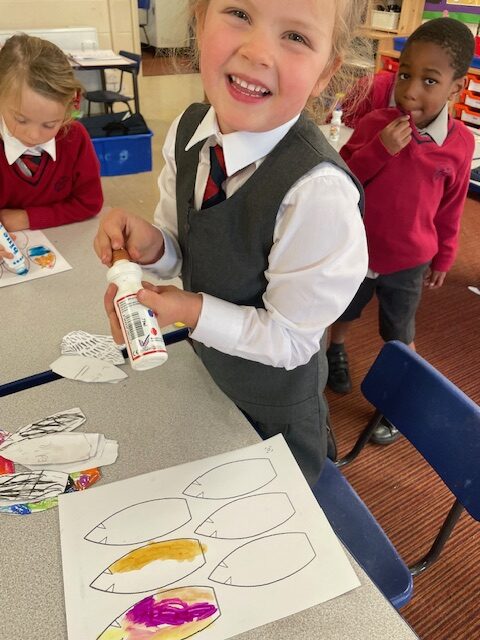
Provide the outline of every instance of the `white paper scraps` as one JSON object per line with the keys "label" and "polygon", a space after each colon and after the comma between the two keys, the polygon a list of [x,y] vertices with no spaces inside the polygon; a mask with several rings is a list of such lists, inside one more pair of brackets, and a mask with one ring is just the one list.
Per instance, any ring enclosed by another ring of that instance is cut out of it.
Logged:
{"label": "white paper scraps", "polygon": [[42,469],[52,471],[61,471],[69,473],[73,473],[83,471],[89,468],[93,468],[107,466],[114,463],[118,456],[118,445],[117,441],[105,439],[105,443],[101,452],[97,452],[94,456],[83,461],[67,463],[61,463],[49,465],[23,465],[32,470],[38,470]]}
{"label": "white paper scraps", "polygon": [[478,295],[480,295],[480,288],[473,286],[467,286],[468,290]]}
{"label": "white paper scraps", "polygon": [[61,471],[71,473],[91,468],[113,464],[118,456],[118,443],[114,440],[107,440],[103,434],[79,433],[81,434],[65,434],[53,436],[43,439],[46,442],[36,441],[37,447],[17,447],[12,453],[10,448],[4,452],[5,456],[32,470],[40,470]]}
{"label": "white paper scraps", "polygon": [[69,355],[67,356],[62,356],[50,364],[50,368],[56,373],[66,378],[86,382],[105,382],[116,383],[123,379],[128,377],[126,373],[111,363],[96,359],[79,355]]}
{"label": "white paper scraps", "polygon": [[0,445],[0,451],[13,443],[45,436],[51,434],[72,431],[86,422],[86,416],[78,406],[71,409],[65,410],[55,413],[40,420],[29,424],[8,435]]}
{"label": "white paper scraps", "polygon": [[91,450],[96,451],[98,447],[99,434],[73,433],[61,433],[15,443],[10,445],[3,451],[3,455],[14,462],[24,465],[33,464],[51,464],[65,462],[74,462],[88,459],[91,455]]}
{"label": "white paper scraps", "polygon": [[33,471],[10,474],[0,475],[0,501],[6,501],[6,504],[11,504],[15,501],[22,502],[31,502],[57,496],[64,492],[68,481],[68,474],[63,472],[41,471]]}
{"label": "white paper scraps", "polygon": [[63,337],[61,344],[61,355],[80,355],[95,358],[116,364],[123,364],[125,360],[121,352],[121,347],[115,343],[112,336],[91,334],[81,330],[77,330],[69,333]]}

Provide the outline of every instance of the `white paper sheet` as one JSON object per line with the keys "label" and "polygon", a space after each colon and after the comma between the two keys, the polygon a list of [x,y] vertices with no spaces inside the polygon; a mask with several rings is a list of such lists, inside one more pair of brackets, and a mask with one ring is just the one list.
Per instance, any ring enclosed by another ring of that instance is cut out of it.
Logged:
{"label": "white paper sheet", "polygon": [[101,382],[116,383],[128,377],[126,373],[111,363],[96,359],[79,355],[69,355],[67,356],[61,356],[50,365],[51,370],[66,378],[84,382]]}
{"label": "white paper sheet", "polygon": [[2,260],[0,260],[0,287],[16,284],[66,271],[72,268],[63,257],[58,250],[48,239],[43,232],[39,231],[26,230],[15,232],[15,243],[25,258],[29,269],[26,275],[20,276],[10,270]]}
{"label": "white paper sheet", "polygon": [[[240,450],[98,487],[87,492],[60,496],[59,507],[65,599],[69,640],[130,640],[136,637],[132,628],[143,620],[143,633],[149,636],[162,629],[162,637],[180,640],[196,634],[204,640],[221,640],[297,612],[342,594],[358,586],[359,582],[342,548],[308,486],[282,436]],[[145,615],[153,610],[162,614],[145,629]],[[168,621],[179,615],[173,636]]]}

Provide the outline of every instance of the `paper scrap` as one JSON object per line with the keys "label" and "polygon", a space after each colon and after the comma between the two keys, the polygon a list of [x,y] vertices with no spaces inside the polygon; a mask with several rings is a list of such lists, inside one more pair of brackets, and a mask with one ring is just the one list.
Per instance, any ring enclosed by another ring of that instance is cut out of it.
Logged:
{"label": "paper scrap", "polygon": [[[58,496],[55,497],[23,503],[24,502],[13,502],[3,501],[3,507],[0,501],[0,513],[11,515],[27,515],[47,510],[58,506]],[[73,483],[67,486],[66,492],[81,491],[91,486],[101,478],[100,470],[96,469],[89,469],[69,474],[69,479]]]}
{"label": "paper scrap", "polygon": [[88,459],[91,455],[92,447],[95,452],[98,446],[96,434],[76,433],[60,433],[30,440],[13,443],[3,450],[3,455],[14,462],[24,465],[33,464],[48,464],[74,462]]}
{"label": "paper scrap", "polygon": [[86,382],[105,382],[116,383],[128,377],[126,373],[111,363],[96,359],[79,355],[70,355],[66,356],[62,356],[50,364],[50,368],[56,373],[66,378]]}
{"label": "paper scrap", "polygon": [[54,497],[64,492],[68,481],[68,473],[49,471],[30,471],[4,475],[0,476],[0,506],[4,506],[15,502],[28,502],[36,500],[43,500],[47,498]]}
{"label": "paper scrap", "polygon": [[61,351],[62,355],[80,355],[95,358],[116,364],[123,364],[125,360],[121,352],[121,347],[116,344],[111,336],[91,334],[81,330],[77,330],[69,333],[63,337],[61,344]]}
{"label": "paper scrap", "polygon": [[118,441],[106,439],[103,434],[81,434],[87,436],[87,440],[91,436],[96,436],[96,438],[90,438],[90,444],[91,448],[89,457],[86,459],[68,462],[60,461],[56,463],[45,463],[35,464],[23,462],[23,465],[32,470],[39,470],[43,469],[53,471],[61,471],[69,473],[73,473],[85,470],[87,468],[106,466],[114,463],[118,456]]}
{"label": "paper scrap", "polygon": [[4,451],[4,448],[15,442],[42,437],[49,434],[72,431],[86,422],[86,417],[79,407],[76,407],[71,409],[65,410],[55,413],[40,420],[29,424],[3,437],[3,443],[0,438],[0,450]]}

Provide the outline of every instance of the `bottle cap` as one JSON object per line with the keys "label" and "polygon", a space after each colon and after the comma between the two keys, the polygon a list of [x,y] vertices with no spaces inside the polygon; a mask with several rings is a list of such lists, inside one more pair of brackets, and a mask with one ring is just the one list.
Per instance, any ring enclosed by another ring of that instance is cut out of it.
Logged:
{"label": "bottle cap", "polygon": [[112,264],[116,263],[117,261],[124,260],[130,261],[130,256],[127,250],[123,248],[120,249],[112,251]]}

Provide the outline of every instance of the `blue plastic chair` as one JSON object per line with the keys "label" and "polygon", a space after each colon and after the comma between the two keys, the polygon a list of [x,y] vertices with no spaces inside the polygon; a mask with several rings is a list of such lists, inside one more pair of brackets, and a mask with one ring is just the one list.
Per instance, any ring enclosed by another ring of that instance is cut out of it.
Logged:
{"label": "blue plastic chair", "polygon": [[[386,343],[361,384],[362,393],[375,408],[375,413],[350,453],[335,464],[328,459],[320,479],[312,490],[337,535],[389,601],[398,609],[408,603],[413,593],[413,577],[424,571],[437,559],[464,509],[476,520],[480,521],[480,408],[451,382],[421,357],[402,343],[393,341]],[[412,566],[407,566],[369,510],[341,472],[340,467],[354,460],[365,445],[383,415],[409,440],[436,472],[456,498],[427,554]]]}

